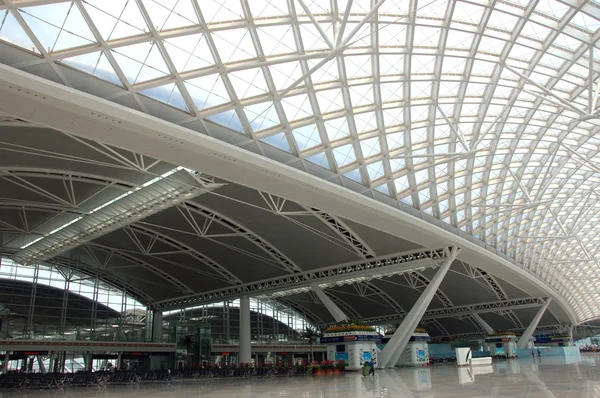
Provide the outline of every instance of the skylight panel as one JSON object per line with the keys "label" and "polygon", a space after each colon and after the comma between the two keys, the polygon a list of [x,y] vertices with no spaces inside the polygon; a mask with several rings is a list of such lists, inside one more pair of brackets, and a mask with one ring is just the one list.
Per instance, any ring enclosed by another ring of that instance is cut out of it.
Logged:
{"label": "skylight panel", "polygon": [[[298,62],[288,62],[281,64],[276,64],[269,66],[270,73],[273,81],[277,90],[285,90],[293,83],[303,75],[300,63]],[[303,86],[302,82],[299,87]]]}
{"label": "skylight panel", "polygon": [[[331,10],[329,2],[324,2],[320,0],[305,0],[309,10],[315,15],[324,14],[330,14]],[[297,7],[296,11],[298,15],[307,15],[302,7]]]}
{"label": "skylight panel", "polygon": [[367,131],[371,131],[377,129],[377,121],[375,112],[366,112],[364,113],[354,114],[354,120],[356,128],[357,133],[359,134]]}
{"label": "skylight panel", "polygon": [[442,74],[463,74],[465,69],[466,63],[466,58],[460,58],[448,56],[445,56],[443,60],[442,69]]}
{"label": "skylight panel", "polygon": [[40,53],[30,38],[17,21],[8,9],[3,12],[0,11],[0,40],[2,40],[33,52]]}
{"label": "skylight panel", "polygon": [[[349,48],[367,48],[371,47],[371,24],[367,23],[362,26],[352,38],[349,43]],[[345,32],[347,32],[346,34],[354,30],[358,24],[348,21]]]}
{"label": "skylight panel", "polygon": [[60,60],[61,63],[90,74],[107,81],[120,86],[123,85],[106,56],[103,52],[98,51],[98,52],[89,53],[73,57],[66,58]]}
{"label": "skylight panel", "polygon": [[255,132],[274,127],[280,125],[280,121],[275,107],[272,102],[264,102],[243,107],[250,125]]}
{"label": "skylight panel", "polygon": [[523,36],[532,38],[543,42],[548,36],[552,31],[551,29],[547,27],[532,21],[527,21],[524,25],[522,30],[520,34]]}
{"label": "skylight panel", "polygon": [[340,118],[329,120],[324,123],[325,125],[329,141],[335,141],[339,139],[345,138],[349,136],[349,131],[347,119],[345,118]]}
{"label": "skylight panel", "polygon": [[293,135],[296,141],[297,146],[300,151],[304,151],[313,148],[317,147],[322,145],[322,143],[318,129],[316,125],[312,124],[307,126],[300,127],[293,130]]}
{"label": "skylight panel", "polygon": [[439,28],[435,28],[416,25],[414,29],[413,43],[413,47],[432,47],[437,48],[439,45],[440,34],[441,30]]}
{"label": "skylight panel", "polygon": [[155,79],[169,74],[169,71],[159,50],[156,44],[152,42],[146,42],[117,48],[112,50],[113,56],[130,83],[135,84]]}
{"label": "skylight panel", "polygon": [[452,49],[467,50],[471,48],[474,38],[474,34],[460,31],[456,30],[450,30],[447,35],[446,48],[448,49]]}
{"label": "skylight panel", "polygon": [[395,189],[399,194],[404,191],[409,190],[410,186],[408,179],[406,175],[399,177],[394,180]]}
{"label": "skylight panel", "polygon": [[384,184],[379,186],[374,189],[381,193],[388,196],[392,195],[390,193],[389,187],[387,183]]}
{"label": "skylight panel", "polygon": [[104,40],[109,41],[135,36],[148,34],[148,27],[135,1],[121,0],[117,0],[109,2],[105,0],[88,0],[82,3],[90,17]]}
{"label": "skylight panel", "polygon": [[204,76],[185,81],[184,83],[198,110],[202,111],[203,110],[229,102],[231,101],[219,74],[215,74],[213,75]]}
{"label": "skylight panel", "polygon": [[404,137],[404,133],[402,132],[397,132],[399,133],[386,134],[386,138],[388,149],[389,150],[391,151],[405,146]]}
{"label": "skylight panel", "polygon": [[424,105],[420,105],[418,106],[414,106],[410,107],[411,122],[414,123],[421,121],[425,121],[428,120],[429,116],[429,106]]}
{"label": "skylight panel", "polygon": [[428,128],[418,128],[420,129],[415,129],[411,130],[411,142],[414,144],[425,142],[427,141],[428,132]]}
{"label": "skylight panel", "polygon": [[211,121],[226,127],[237,132],[244,134],[245,132],[243,125],[237,114],[235,110],[229,110],[224,112],[209,116],[207,119]]}
{"label": "skylight panel", "polygon": [[584,43],[570,36],[563,33],[560,33],[556,38],[552,44],[566,49],[573,52],[579,48],[579,47]]}
{"label": "skylight panel", "polygon": [[[323,65],[314,71],[310,76],[311,80],[313,84],[318,84],[327,82],[340,81],[337,58],[327,62]],[[322,61],[322,59],[309,59],[307,62],[309,69],[313,69],[316,65]]]}
{"label": "skylight panel", "polygon": [[321,153],[313,155],[306,157],[306,160],[310,162],[318,165],[329,170],[331,169],[329,162],[329,161],[325,152],[321,152]]}
{"label": "skylight panel", "polygon": [[343,167],[355,162],[356,160],[356,155],[352,144],[348,144],[346,145],[334,148],[332,151],[338,167]]}
{"label": "skylight panel", "polygon": [[411,75],[433,74],[434,70],[436,57],[434,56],[420,55],[413,55],[411,59]]}
{"label": "skylight panel", "polygon": [[414,177],[417,185],[419,185],[429,181],[429,176],[428,169],[422,169],[424,170],[417,171],[414,173]]}
{"label": "skylight panel", "polygon": [[365,159],[378,154],[381,153],[381,148],[379,140],[379,136],[367,139],[360,141],[360,146],[363,156]]}
{"label": "skylight panel", "polygon": [[168,2],[157,0],[144,0],[143,4],[150,17],[154,27],[157,31],[161,31],[186,27],[198,24],[198,20],[191,0],[177,0],[173,2]]}
{"label": "skylight panel", "polygon": [[431,200],[431,192],[429,188],[426,188],[419,191],[418,194],[420,205],[421,207],[430,200]]}
{"label": "skylight panel", "polygon": [[152,88],[146,90],[142,90],[140,93],[147,96],[155,99],[162,102],[185,111],[189,113],[189,109],[179,89],[175,83],[171,83],[169,84]]}
{"label": "skylight panel", "polygon": [[487,36],[481,40],[478,49],[478,51],[495,55],[500,55],[505,47],[506,43],[505,41]]}
{"label": "skylight panel", "polygon": [[342,109],[344,108],[343,97],[340,89],[332,89],[319,91],[316,94],[321,113],[325,114],[331,112]]}
{"label": "skylight panel", "polygon": [[346,75],[347,79],[352,79],[372,76],[371,56],[367,55],[358,55],[356,56],[348,56],[344,57],[344,62],[346,70]]}
{"label": "skylight panel", "polygon": [[249,31],[246,29],[230,29],[223,31],[216,31],[211,33],[216,47],[222,62],[225,63],[236,62],[249,59],[256,58],[256,54],[252,40]]}
{"label": "skylight panel", "polygon": [[[310,52],[330,49],[327,43],[321,35],[315,26],[315,25],[310,22],[300,24],[300,30],[303,43],[305,51]],[[320,23],[321,27],[328,37],[331,42],[335,42],[333,35],[333,29],[332,24]]]}
{"label": "skylight panel", "polygon": [[392,23],[386,24],[385,23],[380,26],[378,33],[380,49],[384,52],[405,47],[406,45],[406,26],[402,24],[396,24]]}
{"label": "skylight panel", "polygon": [[431,98],[432,90],[432,81],[413,81],[411,84],[411,99],[418,99]]}
{"label": "skylight panel", "polygon": [[245,19],[243,10],[239,0],[202,0],[198,1],[204,21],[208,24],[231,21],[236,21]]}
{"label": "skylight panel", "polygon": [[253,0],[248,3],[250,7],[253,17],[256,18],[281,17],[289,14],[287,6],[285,2],[281,2],[274,0]]}
{"label": "skylight panel", "polygon": [[352,105],[355,108],[362,106],[373,104],[374,101],[373,86],[370,84],[366,85],[350,86],[349,90],[351,99]]}
{"label": "skylight panel", "polygon": [[263,27],[257,29],[258,34],[263,52],[266,57],[274,56],[284,54],[290,54],[298,52],[296,46],[291,25],[277,25],[273,26]]}
{"label": "skylight panel", "polygon": [[366,168],[369,176],[370,181],[374,181],[384,176],[385,175],[383,163],[380,161],[369,164]]}
{"label": "skylight panel", "polygon": [[353,170],[352,170],[343,174],[343,176],[348,178],[352,180],[361,184],[363,184],[362,176],[360,172],[360,169],[355,169]]}
{"label": "skylight panel", "polygon": [[404,123],[404,113],[403,108],[394,108],[388,109],[383,110],[383,117],[385,126],[392,126],[402,124]]}
{"label": "skylight panel", "polygon": [[253,68],[251,69],[244,69],[239,71],[231,72],[228,75],[239,99],[249,98],[267,93],[268,91],[267,85],[261,68]]}
{"label": "skylight panel", "polygon": [[509,32],[513,31],[519,19],[518,17],[498,10],[493,10],[488,20],[487,27],[493,28],[504,31]]}
{"label": "skylight panel", "polygon": [[396,54],[380,54],[379,57],[380,76],[399,75],[403,74],[404,68],[404,56]]}
{"label": "skylight panel", "polygon": [[18,10],[30,29],[31,29],[46,51],[50,53],[72,48],[86,46],[92,44],[96,41],[88,25],[75,4],[71,2],[67,2],[29,7]]}
{"label": "skylight panel", "polygon": [[600,27],[600,21],[597,19],[579,10],[575,15],[570,21],[570,25],[571,24],[575,26],[588,32],[593,33]]}
{"label": "skylight panel", "polygon": [[280,149],[286,152],[291,153],[291,149],[288,141],[285,135],[285,133],[280,133],[275,135],[262,138],[259,140],[261,141],[275,147]]}
{"label": "skylight panel", "polygon": [[404,159],[389,159],[390,168],[392,173],[395,173],[406,168],[406,163]]}
{"label": "skylight panel", "polygon": [[281,99],[281,103],[284,110],[289,121],[298,120],[313,116],[313,112],[311,104],[309,97],[305,94],[295,95],[297,96],[286,97]]}
{"label": "skylight panel", "polygon": [[447,8],[449,3],[447,0],[434,0],[419,5],[416,12],[417,18],[444,18],[446,13]]}
{"label": "skylight panel", "polygon": [[175,37],[164,40],[164,45],[174,66],[179,73],[209,67],[215,64],[214,60],[207,43],[206,38],[203,34],[194,34]]}
{"label": "skylight panel", "polygon": [[394,16],[394,17],[407,15],[409,11],[409,4],[402,0],[388,0],[383,3],[380,7],[378,11],[380,16]]}
{"label": "skylight panel", "polygon": [[385,103],[386,102],[401,101],[403,100],[403,83],[399,82],[390,82],[388,83],[380,83],[381,100]]}
{"label": "skylight panel", "polygon": [[455,5],[454,10],[452,16],[452,21],[457,21],[469,24],[479,25],[481,21],[485,8],[471,3],[464,3],[458,0]]}

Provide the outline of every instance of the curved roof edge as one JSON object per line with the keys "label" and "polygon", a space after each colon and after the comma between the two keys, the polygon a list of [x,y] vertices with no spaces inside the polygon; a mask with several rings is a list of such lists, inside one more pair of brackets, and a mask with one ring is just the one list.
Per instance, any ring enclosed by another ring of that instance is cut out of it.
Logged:
{"label": "curved roof edge", "polygon": [[528,273],[506,257],[421,219],[350,190],[278,162],[213,138],[85,93],[63,86],[4,65],[0,64],[0,90],[5,95],[0,95],[0,110],[22,119],[76,135],[126,149],[138,151],[168,162],[195,169],[233,182],[309,205],[371,227],[431,248],[458,244],[462,249],[460,259],[506,280],[534,296],[549,295],[559,304],[553,310],[560,308],[574,325],[578,323],[573,310],[559,294],[538,278]]}

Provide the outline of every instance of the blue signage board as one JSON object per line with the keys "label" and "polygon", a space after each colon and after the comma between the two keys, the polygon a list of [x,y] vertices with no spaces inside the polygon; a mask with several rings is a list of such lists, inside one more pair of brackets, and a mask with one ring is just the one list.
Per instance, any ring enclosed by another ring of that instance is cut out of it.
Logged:
{"label": "blue signage board", "polygon": [[431,341],[431,337],[429,336],[411,336],[410,340],[408,341]]}
{"label": "blue signage board", "polygon": [[347,366],[349,359],[348,352],[336,352],[335,355],[335,361],[337,362],[341,360],[343,360]]}

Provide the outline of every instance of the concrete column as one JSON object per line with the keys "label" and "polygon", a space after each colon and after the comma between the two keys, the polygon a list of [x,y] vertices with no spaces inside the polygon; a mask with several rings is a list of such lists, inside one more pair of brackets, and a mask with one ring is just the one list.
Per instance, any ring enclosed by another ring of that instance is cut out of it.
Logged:
{"label": "concrete column", "polygon": [[459,250],[456,246],[450,250],[449,257],[431,280],[429,284],[415,304],[411,309],[402,322],[379,356],[378,367],[382,368],[395,366],[399,359],[415,329],[418,325],[429,305],[442,281],[456,257]]}
{"label": "concrete column", "polygon": [[152,328],[153,326],[152,337],[152,341],[155,342],[162,342],[163,324],[163,316],[162,312],[158,311],[154,311],[153,316],[153,321]]}
{"label": "concrete column", "polygon": [[120,351],[118,354],[117,362],[116,366],[117,370],[120,370],[122,366],[122,354]]}
{"label": "concrete column", "polygon": [[10,356],[10,352],[8,351],[6,351],[4,358],[3,368],[3,372],[5,375],[8,371],[8,367]]}
{"label": "concrete column", "polygon": [[244,296],[240,298],[239,319],[239,363],[243,362],[246,363],[251,362],[251,330],[250,307],[250,301],[248,296]]}
{"label": "concrete column", "polygon": [[492,327],[488,324],[477,314],[472,314],[473,317],[477,322],[485,331],[487,334],[491,334],[495,332],[494,331]]}
{"label": "concrete column", "polygon": [[46,373],[46,369],[44,364],[43,361],[42,357],[39,355],[38,354],[37,359],[41,374],[42,373]]}
{"label": "concrete column", "polygon": [[315,284],[311,284],[311,288],[315,294],[319,297],[320,301],[324,304],[327,309],[332,315],[337,322],[341,322],[349,319],[330,298],[326,294],[316,283]]}
{"label": "concrete column", "polygon": [[551,302],[553,298],[548,298],[544,305],[540,309],[517,343],[517,348],[522,349],[526,348],[529,341],[538,325],[541,318]]}

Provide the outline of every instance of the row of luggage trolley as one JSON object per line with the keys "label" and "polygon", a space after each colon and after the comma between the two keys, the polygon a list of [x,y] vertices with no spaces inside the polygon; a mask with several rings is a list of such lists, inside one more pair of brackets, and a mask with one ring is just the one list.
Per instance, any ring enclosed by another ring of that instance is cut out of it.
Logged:
{"label": "row of luggage trolley", "polygon": [[217,369],[183,370],[172,373],[168,371],[152,371],[144,373],[137,373],[133,371],[103,372],[51,373],[11,373],[0,375],[0,390],[31,390],[62,389],[74,387],[101,388],[110,385],[120,385],[150,383],[167,383],[186,380],[203,380],[217,378],[236,379],[278,377],[306,376],[310,374],[311,370],[307,368],[279,368],[275,369],[261,368],[249,368],[245,369]]}

